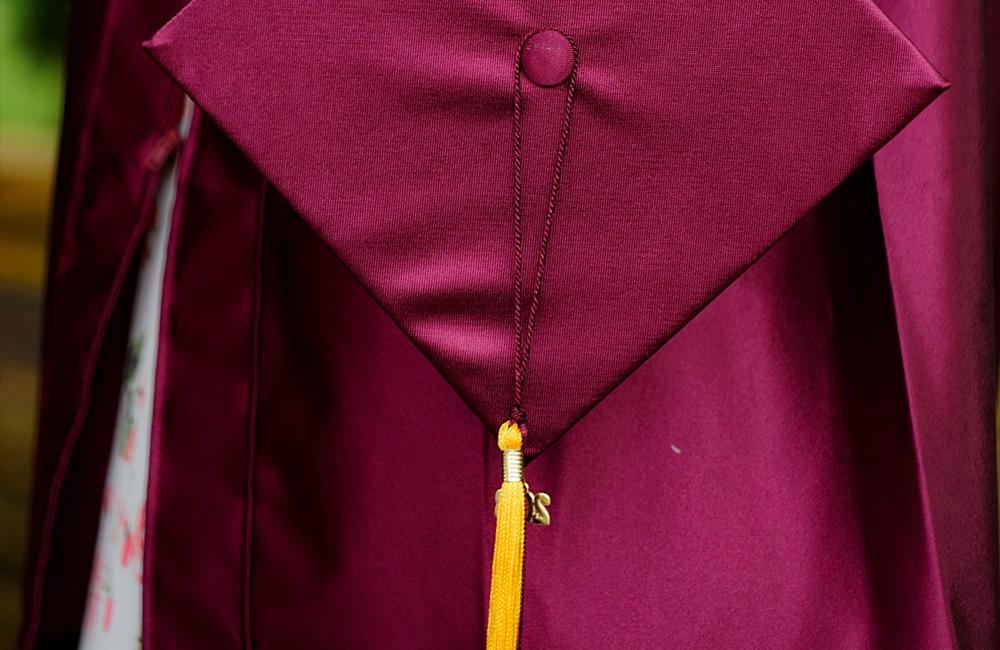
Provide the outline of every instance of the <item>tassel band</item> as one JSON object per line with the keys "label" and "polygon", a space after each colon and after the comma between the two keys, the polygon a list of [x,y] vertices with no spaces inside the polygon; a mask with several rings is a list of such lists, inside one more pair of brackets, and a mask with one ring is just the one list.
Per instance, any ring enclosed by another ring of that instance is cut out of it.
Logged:
{"label": "tassel band", "polygon": [[523,481],[523,453],[519,450],[503,450],[503,482],[509,482],[518,483]]}

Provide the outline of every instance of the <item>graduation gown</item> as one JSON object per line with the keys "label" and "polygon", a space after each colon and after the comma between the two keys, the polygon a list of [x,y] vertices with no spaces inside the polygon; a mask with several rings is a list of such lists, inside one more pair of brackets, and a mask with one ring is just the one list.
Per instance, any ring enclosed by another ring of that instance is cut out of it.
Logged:
{"label": "graduation gown", "polygon": [[[995,648],[998,528],[992,414],[996,378],[992,213],[996,173],[986,153],[996,135],[986,51],[966,40],[983,29],[986,8],[964,0],[932,13],[900,2],[643,3],[511,2],[230,1],[106,0],[75,12],[47,303],[40,432],[24,637],[26,647],[76,647],[116,406],[139,243],[151,223],[156,182],[167,159],[177,160],[178,185],[164,278],[143,557],[143,645],[150,648],[477,647],[484,642],[494,524],[493,495],[501,480],[495,431],[509,416],[513,367],[512,123],[516,52],[526,34],[549,27],[571,38],[579,53],[576,94],[525,395],[527,481],[552,495],[552,526],[527,528],[521,642],[524,648]],[[533,276],[566,92],[567,50],[555,39],[525,60],[523,146],[526,291]],[[174,130],[185,93],[199,106],[182,147]]]}

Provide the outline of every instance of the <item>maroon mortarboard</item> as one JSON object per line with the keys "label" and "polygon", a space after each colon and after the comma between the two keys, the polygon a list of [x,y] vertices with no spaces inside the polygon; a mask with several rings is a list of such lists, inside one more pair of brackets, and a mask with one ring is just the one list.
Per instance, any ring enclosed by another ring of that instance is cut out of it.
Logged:
{"label": "maroon mortarboard", "polygon": [[[947,85],[914,47],[869,0],[794,2],[625,3],[613,13],[569,0],[545,2],[434,3],[433,9],[382,0],[335,3],[312,0],[195,0],[147,44],[152,53],[209,115],[223,128],[342,260],[493,431],[510,416],[513,366],[512,125],[515,54],[524,34],[548,25],[570,36],[579,49],[578,86],[524,399],[528,416],[527,456],[537,455],[621,382]],[[567,91],[557,71],[567,55],[553,39],[524,87],[524,144],[525,294],[530,291]]]}

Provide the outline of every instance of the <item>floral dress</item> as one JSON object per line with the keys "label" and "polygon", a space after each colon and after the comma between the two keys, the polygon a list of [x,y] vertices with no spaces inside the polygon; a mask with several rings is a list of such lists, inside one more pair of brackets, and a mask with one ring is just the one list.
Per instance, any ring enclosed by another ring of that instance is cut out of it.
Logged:
{"label": "floral dress", "polygon": [[[149,456],[162,292],[171,217],[176,200],[178,171],[176,159],[165,166],[157,192],[154,224],[145,239],[130,332],[116,428],[109,462],[100,523],[80,644],[81,650],[115,650],[141,648],[142,599],[145,510],[149,468]],[[183,141],[191,126],[192,105],[187,101],[177,131]]]}

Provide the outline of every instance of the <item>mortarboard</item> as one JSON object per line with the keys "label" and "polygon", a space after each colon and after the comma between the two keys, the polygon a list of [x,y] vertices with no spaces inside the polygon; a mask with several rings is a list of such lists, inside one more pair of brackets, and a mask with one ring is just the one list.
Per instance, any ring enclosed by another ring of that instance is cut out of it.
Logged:
{"label": "mortarboard", "polygon": [[[456,389],[489,429],[495,431],[510,417],[515,362],[512,253],[513,102],[519,45],[535,30],[548,26],[571,37],[579,54],[572,118],[523,403],[528,416],[525,456],[537,456],[630,374],[947,86],[945,82],[872,2],[627,3],[614,12],[588,3],[452,2],[412,3],[195,0],[149,42],[152,54],[260,169]],[[545,78],[568,54],[557,39],[548,41],[523,90],[524,294],[531,295],[567,91],[560,74]],[[447,422],[433,422],[434,444],[447,444]]]}

